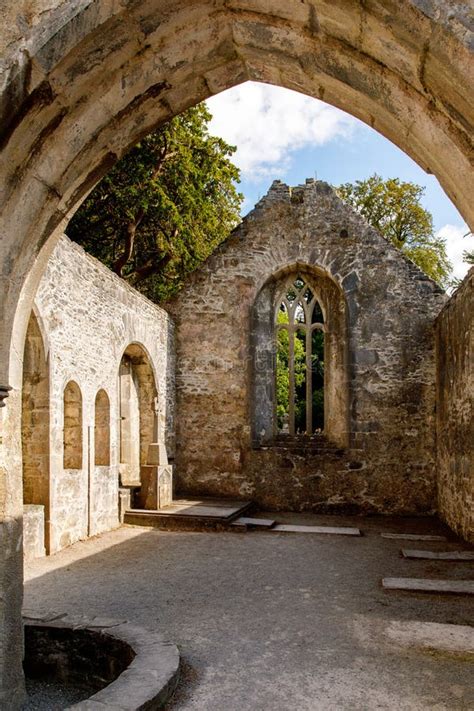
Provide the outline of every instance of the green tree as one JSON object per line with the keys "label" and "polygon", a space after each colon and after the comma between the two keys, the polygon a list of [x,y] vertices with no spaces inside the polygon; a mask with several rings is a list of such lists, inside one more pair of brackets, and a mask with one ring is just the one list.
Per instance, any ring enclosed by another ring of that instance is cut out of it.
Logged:
{"label": "green tree", "polygon": [[[278,330],[277,335],[276,370],[276,400],[277,406],[276,411],[278,426],[281,430],[289,411],[289,331],[283,328]],[[306,368],[305,361],[305,348],[303,340],[297,336],[294,341],[294,366],[295,392],[304,385]],[[282,324],[288,323],[288,314],[280,310],[277,317],[277,323]],[[298,423],[298,398],[295,396],[295,401],[296,423]]]}
{"label": "green tree", "polygon": [[451,265],[448,259],[444,240],[434,234],[432,215],[420,204],[425,188],[410,182],[402,182],[397,177],[385,180],[375,174],[368,179],[340,185],[337,189],[339,196],[346,202],[350,204],[374,227],[414,262],[429,276],[441,285],[446,285],[451,271]]}
{"label": "green tree", "polygon": [[120,160],[90,194],[69,223],[66,233],[74,240],[154,301],[159,302],[168,298],[180,287],[186,275],[197,267],[226,237],[239,220],[239,211],[242,199],[235,186],[239,179],[239,172],[229,159],[235,150],[221,139],[209,135],[208,124],[211,116],[204,103],[188,110],[145,138]]}

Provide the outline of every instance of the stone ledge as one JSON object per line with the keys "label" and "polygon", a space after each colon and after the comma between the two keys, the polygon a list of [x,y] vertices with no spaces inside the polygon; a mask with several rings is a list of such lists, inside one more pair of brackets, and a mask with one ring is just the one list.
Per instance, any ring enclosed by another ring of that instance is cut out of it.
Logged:
{"label": "stone ledge", "polygon": [[160,634],[120,620],[115,621],[108,618],[91,618],[39,613],[28,611],[24,618],[26,624],[30,623],[38,626],[77,630],[84,629],[97,631],[121,641],[128,645],[135,654],[133,661],[115,680],[88,699],[67,708],[77,711],[91,711],[102,709],[121,711],[149,711],[162,708],[171,697],[178,683],[180,658],[177,646],[164,640]]}

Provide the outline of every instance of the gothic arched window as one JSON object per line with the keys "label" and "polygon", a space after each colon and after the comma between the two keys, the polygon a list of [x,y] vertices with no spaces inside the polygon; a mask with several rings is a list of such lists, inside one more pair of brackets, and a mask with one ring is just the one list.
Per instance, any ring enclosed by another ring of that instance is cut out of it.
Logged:
{"label": "gothic arched window", "polygon": [[110,466],[110,403],[109,398],[105,390],[101,389],[97,393],[95,400],[95,423],[94,432],[95,454],[94,461],[96,466]]}
{"label": "gothic arched window", "polygon": [[323,312],[312,287],[301,275],[293,276],[285,282],[285,284],[278,297],[275,312],[276,364],[276,423],[278,434],[301,434],[311,435],[324,429],[324,336],[325,326]]}
{"label": "gothic arched window", "polygon": [[73,381],[69,381],[64,390],[64,417],[63,440],[63,465],[64,469],[82,469],[83,461],[83,440],[82,407],[82,396],[81,391],[77,383]]}
{"label": "gothic arched window", "polygon": [[286,267],[269,278],[262,286],[253,303],[250,342],[253,364],[250,409],[253,442],[255,447],[276,445],[282,447],[286,436],[301,435],[302,439],[323,433],[328,440],[341,447],[348,447],[350,388],[348,346],[347,306],[343,290],[332,276],[316,265],[295,265],[295,268]]}

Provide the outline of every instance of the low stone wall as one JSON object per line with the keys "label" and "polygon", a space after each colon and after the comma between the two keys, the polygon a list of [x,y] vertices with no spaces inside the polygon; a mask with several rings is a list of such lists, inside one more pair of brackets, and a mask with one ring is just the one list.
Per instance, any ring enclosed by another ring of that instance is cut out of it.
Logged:
{"label": "low stone wall", "polygon": [[440,515],[454,531],[474,544],[474,425],[473,412],[474,390],[474,268],[471,268],[463,283],[454,294],[437,319],[437,436],[438,506]]}

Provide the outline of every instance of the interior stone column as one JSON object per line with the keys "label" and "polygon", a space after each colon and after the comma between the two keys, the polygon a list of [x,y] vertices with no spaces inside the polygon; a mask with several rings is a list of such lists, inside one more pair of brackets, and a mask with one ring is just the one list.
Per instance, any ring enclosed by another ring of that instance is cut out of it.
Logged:
{"label": "interior stone column", "polygon": [[20,708],[25,694],[22,666],[23,652],[23,633],[21,615],[23,592],[22,497],[21,474],[21,455],[19,438],[21,415],[21,391],[1,383],[0,388],[0,708],[14,711]]}

